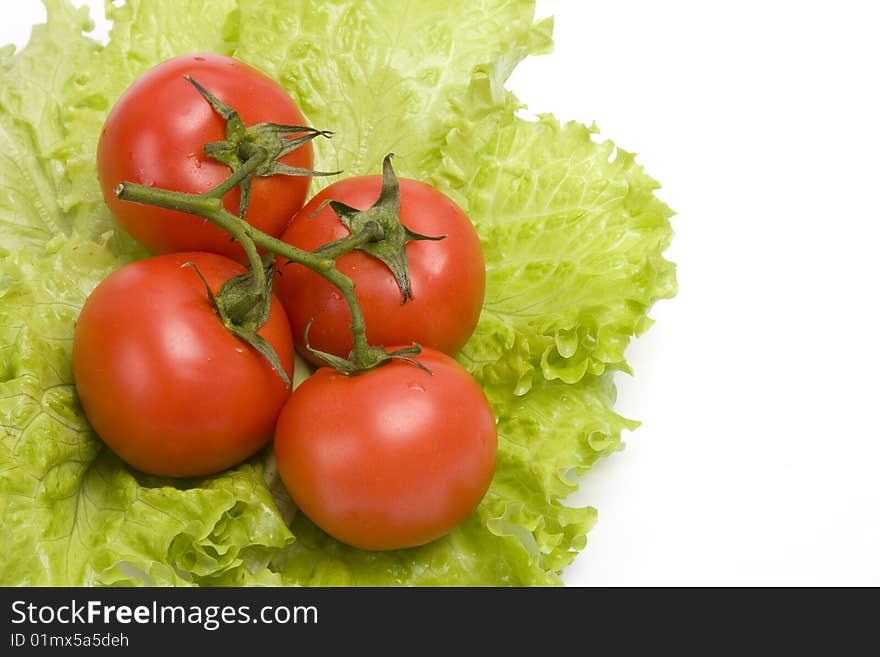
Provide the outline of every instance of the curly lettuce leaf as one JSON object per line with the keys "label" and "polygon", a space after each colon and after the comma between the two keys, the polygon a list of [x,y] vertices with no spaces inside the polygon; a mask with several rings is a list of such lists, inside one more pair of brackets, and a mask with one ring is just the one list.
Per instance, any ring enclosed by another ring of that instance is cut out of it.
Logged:
{"label": "curly lettuce leaf", "polygon": [[[1,550],[9,556],[0,567],[1,584],[181,584],[558,585],[561,571],[583,548],[597,511],[562,503],[594,461],[621,448],[621,433],[638,425],[614,413],[613,371],[627,369],[623,354],[627,342],[649,326],[647,311],[654,301],[675,294],[674,267],[661,257],[671,237],[670,210],[653,196],[657,185],[628,154],[596,139],[596,129],[547,117],[532,122],[516,117],[519,104],[502,86],[515,65],[528,54],[549,50],[552,21],[534,22],[531,0],[483,0],[440,4],[344,0],[334,3],[251,0],[134,0],[107,7],[114,24],[107,47],[83,37],[89,18],[62,0],[46,0],[49,18],[21,53],[0,52],[0,469]],[[385,152],[395,151],[399,173],[433,183],[454,198],[472,217],[483,243],[487,264],[487,298],[480,326],[458,358],[480,380],[498,419],[500,458],[491,488],[476,513],[446,538],[412,550],[376,553],[352,549],[331,539],[293,509],[260,457],[217,477],[181,482],[137,475],[100,444],[82,415],[69,372],[73,321],[88,293],[106,273],[145,253],[114,224],[101,199],[94,163],[97,138],[109,107],[137,75],[165,58],[193,50],[233,54],[278,79],[300,104],[312,124],[338,133],[332,141],[317,144],[317,167],[375,174]]]}
{"label": "curly lettuce leaf", "polygon": [[459,357],[471,370],[487,381],[510,380],[520,395],[536,381],[557,379],[573,385],[586,377],[602,375],[607,369],[628,371],[623,353],[630,340],[651,326],[646,312],[658,300],[676,295],[675,266],[662,256],[673,235],[669,220],[673,212],[652,193],[660,186],[635,161],[634,156],[610,142],[597,140],[598,129],[573,122],[562,125],[548,114],[531,121],[515,116],[520,104],[509,93],[499,105],[490,105],[495,92],[487,74],[476,74],[463,107],[478,108],[463,116],[448,136],[443,152],[443,168],[429,174],[433,183],[458,201],[474,222],[480,234],[487,263],[487,293],[478,329]]}
{"label": "curly lettuce leaf", "polygon": [[0,255],[27,247],[38,248],[56,234],[71,232],[68,197],[70,191],[64,166],[64,144],[72,137],[64,118],[66,95],[79,73],[84,70],[100,47],[82,36],[82,31],[92,28],[86,10],[74,10],[67,2],[47,2],[48,17],[47,24],[34,27],[29,46],[13,56],[11,46],[0,51],[0,181]]}
{"label": "curly lettuce leaf", "polygon": [[[529,54],[547,51],[551,44],[552,19],[533,23],[533,0],[452,0],[441,3],[405,3],[371,0],[328,3],[320,0],[304,0],[293,4],[271,0],[240,0],[239,42],[234,54],[278,80],[297,101],[311,125],[337,132],[337,138],[315,142],[317,166],[326,170],[344,170],[346,175],[377,173],[385,153],[396,153],[395,167],[401,175],[418,177],[439,164],[439,146],[459,114],[449,101],[468,85],[473,67],[490,63],[496,73],[496,81],[501,86],[519,61]],[[315,185],[325,185],[332,181],[317,179]]]}

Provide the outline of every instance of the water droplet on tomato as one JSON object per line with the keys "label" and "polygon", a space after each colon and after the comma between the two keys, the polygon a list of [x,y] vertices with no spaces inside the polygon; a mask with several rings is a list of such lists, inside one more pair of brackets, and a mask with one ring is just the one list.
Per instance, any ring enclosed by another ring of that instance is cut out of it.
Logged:
{"label": "water droplet on tomato", "polygon": [[418,392],[425,392],[425,388],[420,384],[418,383],[412,382],[408,384],[408,388],[411,390]]}

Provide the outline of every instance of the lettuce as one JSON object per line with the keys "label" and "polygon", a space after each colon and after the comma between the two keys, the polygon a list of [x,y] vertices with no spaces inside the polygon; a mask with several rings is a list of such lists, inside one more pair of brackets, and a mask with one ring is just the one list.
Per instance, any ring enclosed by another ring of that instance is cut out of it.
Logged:
{"label": "lettuce", "polygon": [[[675,295],[675,267],[661,256],[671,238],[670,210],[653,195],[658,186],[629,154],[598,138],[596,127],[559,123],[549,115],[532,122],[517,116],[521,106],[503,84],[522,57],[549,50],[552,21],[534,22],[531,0],[462,0],[417,6],[369,0],[277,2],[266,0],[130,0],[120,7],[107,3],[114,26],[106,47],[87,39],[89,17],[63,0],[46,0],[48,19],[22,51],[0,50],[0,510],[4,519],[0,532],[0,585],[179,585],[544,585],[560,583],[560,572],[583,549],[597,512],[563,504],[595,461],[621,448],[621,433],[638,425],[614,413],[614,372],[628,370],[623,354],[627,343],[651,325],[646,313],[655,301]],[[313,126],[335,130],[337,138],[317,145],[317,167],[374,174],[386,152],[393,151],[400,174],[429,181],[456,200],[475,222],[487,259],[487,297],[479,327],[458,358],[483,385],[498,420],[500,452],[493,484],[477,511],[449,536],[417,549],[377,553],[345,547],[316,528],[283,496],[269,452],[219,476],[183,481],[144,476],[126,467],[94,436],[79,407],[69,367],[73,325],[82,302],[104,275],[145,253],[114,223],[102,202],[93,164],[97,137],[110,106],[138,74],[169,56],[194,51],[230,53],[275,77],[297,100]]]}
{"label": "lettuce", "polygon": [[[607,370],[627,370],[623,353],[631,337],[648,329],[647,309],[658,299],[673,297],[676,291],[675,266],[661,256],[671,240],[670,209],[652,194],[658,186],[635,161],[633,156],[608,141],[596,141],[597,129],[572,122],[562,126],[550,115],[533,122],[516,117],[517,101],[508,93],[503,104],[464,114],[451,132],[442,151],[443,167],[429,174],[433,184],[457,200],[477,225],[487,260],[487,295],[477,333],[461,353],[461,360],[484,381],[515,381],[515,390],[521,395],[536,381],[557,379],[572,385],[589,376],[600,376]],[[476,75],[469,91],[470,107],[487,106],[493,94],[490,78]]]}
{"label": "lettuce", "polygon": [[441,144],[460,113],[449,101],[468,85],[473,68],[491,62],[500,85],[524,56],[550,48],[551,20],[533,24],[532,0],[451,0],[441,3],[409,3],[402,10],[400,3],[378,0],[330,3],[313,0],[293,3],[270,0],[240,0],[239,37],[235,55],[280,81],[296,100],[312,125],[334,130],[340,138],[315,143],[319,163],[328,170],[344,169],[347,175],[377,173],[385,153],[396,153],[395,168],[400,175],[420,177],[439,166]]}

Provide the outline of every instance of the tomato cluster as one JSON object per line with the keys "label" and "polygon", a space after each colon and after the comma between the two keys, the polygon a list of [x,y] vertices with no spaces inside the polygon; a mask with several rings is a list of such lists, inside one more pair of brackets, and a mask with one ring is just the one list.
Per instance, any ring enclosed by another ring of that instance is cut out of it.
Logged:
{"label": "tomato cluster", "polygon": [[[123,227],[156,255],[123,267],[99,284],[85,303],[75,328],[73,368],[79,399],[96,433],[132,467],[160,476],[191,477],[214,474],[248,459],[273,439],[280,475],[296,505],[324,531],[351,545],[371,549],[403,548],[426,543],[450,531],[478,506],[492,478],[498,445],[493,415],[480,386],[452,357],[474,330],[482,306],[485,275],[479,240],[468,218],[450,199],[424,183],[395,177],[387,157],[382,176],[361,176],[335,182],[305,204],[312,166],[311,138],[328,134],[306,127],[301,112],[277,83],[239,61],[218,55],[202,54],[174,58],[145,73],[123,94],[107,118],[98,146],[98,174],[107,205]],[[295,350],[319,368],[291,393]]]}

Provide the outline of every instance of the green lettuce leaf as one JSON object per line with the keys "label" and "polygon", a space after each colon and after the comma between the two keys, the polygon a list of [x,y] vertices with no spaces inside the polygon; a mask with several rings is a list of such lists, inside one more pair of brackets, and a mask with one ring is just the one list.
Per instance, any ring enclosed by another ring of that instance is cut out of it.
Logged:
{"label": "green lettuce leaf", "polygon": [[85,10],[74,11],[67,3],[52,2],[47,5],[49,12],[47,24],[34,27],[29,46],[15,56],[11,46],[0,51],[0,178],[0,254],[30,246],[38,248],[55,235],[70,232],[72,227],[68,212],[71,204],[66,200],[72,192],[64,169],[65,145],[71,138],[64,121],[65,97],[80,71],[85,70],[99,48],[98,44],[82,37],[82,30],[92,28]]}
{"label": "green lettuce leaf", "polygon": [[[651,324],[646,312],[655,301],[675,294],[675,268],[661,256],[671,237],[670,210],[653,195],[658,185],[623,151],[577,122],[561,125],[548,115],[531,122],[516,116],[521,104],[504,89],[504,82],[523,56],[549,50],[552,21],[534,22],[531,0],[487,0],[400,4],[377,0],[274,2],[267,0],[134,0],[107,7],[114,24],[106,47],[86,38],[90,20],[63,0],[46,0],[48,18],[22,52],[0,51],[0,467],[0,550],[8,556],[0,566],[0,584],[171,584],[544,585],[560,583],[560,572],[584,547],[597,511],[563,504],[595,460],[621,448],[621,433],[638,425],[614,413],[613,372],[626,369],[624,347]],[[127,469],[93,434],[78,405],[69,367],[73,324],[83,301],[103,276],[144,253],[115,223],[101,201],[94,161],[100,127],[112,104],[137,75],[163,59],[194,50],[233,54],[277,79],[296,99],[313,125],[336,131],[336,138],[316,144],[316,166],[353,174],[378,172],[383,154],[394,150],[399,173],[435,184],[465,208],[481,236],[487,263],[487,298],[479,327],[458,358],[481,382],[498,420],[500,456],[492,486],[477,511],[447,537],[417,549],[378,553],[352,549],[331,539],[295,510],[279,485],[270,453],[215,477],[181,482],[145,476]]]}
{"label": "green lettuce leaf", "polygon": [[[306,0],[294,3],[269,0],[241,0],[236,56],[279,80],[300,106],[311,125],[337,132],[337,139],[316,141],[316,158],[324,170],[344,170],[346,175],[378,173],[383,156],[389,152],[396,153],[395,167],[401,175],[417,177],[439,165],[439,145],[460,114],[450,100],[469,84],[472,68],[489,64],[496,73],[495,80],[501,86],[518,62],[530,53],[546,52],[551,46],[552,19],[533,24],[533,0],[451,0],[441,3],[399,3],[382,0],[370,0],[329,3],[318,0]],[[315,185],[327,185],[333,180],[317,179]]]}
{"label": "green lettuce leaf", "polygon": [[459,358],[485,381],[512,380],[519,395],[540,379],[572,383],[616,369],[628,370],[623,353],[630,339],[650,327],[647,311],[656,300],[674,296],[677,290],[674,265],[661,256],[671,241],[670,209],[652,194],[659,186],[635,161],[634,156],[608,141],[597,141],[598,129],[573,122],[563,125],[547,114],[532,122],[515,116],[520,104],[508,93],[501,104],[491,105],[495,91],[489,75],[477,73],[461,107],[475,109],[463,115],[448,136],[443,151],[443,167],[429,174],[432,183],[457,200],[478,227],[487,261],[487,294],[478,329]]}

